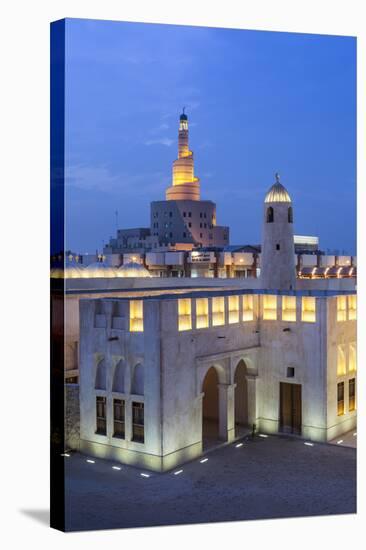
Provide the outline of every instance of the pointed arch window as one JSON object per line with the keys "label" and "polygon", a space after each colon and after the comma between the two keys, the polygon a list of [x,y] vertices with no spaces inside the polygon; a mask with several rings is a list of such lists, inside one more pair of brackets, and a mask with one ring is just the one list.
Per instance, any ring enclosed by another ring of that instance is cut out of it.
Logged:
{"label": "pointed arch window", "polygon": [[144,395],[144,369],[143,365],[139,364],[137,364],[134,368],[132,382],[132,394],[137,395]]}
{"label": "pointed arch window", "polygon": [[266,222],[269,223],[273,223],[274,221],[274,214],[273,207],[268,207],[266,213]]}
{"label": "pointed arch window", "polygon": [[125,387],[124,378],[125,380],[125,364],[123,360],[121,360],[116,364],[114,373],[112,391],[120,393],[124,393]]}
{"label": "pointed arch window", "polygon": [[101,359],[98,363],[97,365],[95,383],[95,389],[107,390],[106,389],[106,367],[105,360]]}

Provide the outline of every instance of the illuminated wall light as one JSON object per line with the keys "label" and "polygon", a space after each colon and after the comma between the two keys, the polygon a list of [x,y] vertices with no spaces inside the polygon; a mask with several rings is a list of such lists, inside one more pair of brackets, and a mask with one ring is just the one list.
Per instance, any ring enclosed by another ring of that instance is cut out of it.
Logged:
{"label": "illuminated wall light", "polygon": [[239,448],[244,445],[242,444],[244,443],[240,443],[235,445],[236,448]]}
{"label": "illuminated wall light", "polygon": [[191,330],[192,326],[191,311],[191,299],[178,299],[178,330],[181,331],[187,330]]}
{"label": "illuminated wall light", "polygon": [[205,459],[200,460],[200,463],[204,463],[208,461],[208,458],[203,458]]}
{"label": "illuminated wall light", "polygon": [[239,296],[229,296],[228,300],[229,310],[229,322],[230,324],[239,322]]}
{"label": "illuminated wall light", "polygon": [[314,444],[310,442],[304,442],[304,445],[309,446],[314,446]]}
{"label": "illuminated wall light", "polygon": [[341,439],[337,441],[337,443],[338,445],[342,443],[343,443],[343,439]]}
{"label": "illuminated wall light", "polygon": [[143,332],[144,328],[143,323],[143,300],[130,300],[130,332]]}
{"label": "illuminated wall light", "polygon": [[263,319],[266,320],[276,320],[277,318],[277,296],[275,295],[264,295],[263,298]]}
{"label": "illuminated wall light", "polygon": [[346,297],[347,296],[337,296],[337,321],[346,321],[347,312]]}
{"label": "illuminated wall light", "polygon": [[302,296],[302,315],[301,320],[304,322],[316,322],[316,301],[315,297],[306,296]]}
{"label": "illuminated wall light", "polygon": [[96,462],[94,460],[88,459],[85,461],[88,463],[90,463],[94,464]]}
{"label": "illuminated wall light", "polygon": [[296,320],[296,297],[294,296],[283,296],[282,299],[282,320],[284,321],[295,322]]}
{"label": "illuminated wall light", "polygon": [[62,453],[61,456],[66,457],[70,457],[70,454],[66,453]]}
{"label": "illuminated wall light", "polygon": [[221,326],[225,324],[225,301],[224,297],[213,297],[212,300],[212,325],[215,326]]}
{"label": "illuminated wall light", "polygon": [[151,477],[150,476],[149,474],[144,473],[140,473],[140,476],[147,478]]}
{"label": "illuminated wall light", "polygon": [[112,466],[112,469],[117,470],[121,470],[121,467],[117,466]]}
{"label": "illuminated wall light", "polygon": [[348,298],[348,319],[351,320],[356,320],[357,316],[357,297],[354,293],[354,295],[349,295]]}
{"label": "illuminated wall light", "polygon": [[254,304],[253,295],[243,295],[243,306],[242,319],[244,322],[247,321],[252,321],[254,318]]}
{"label": "illuminated wall light", "polygon": [[209,326],[208,303],[208,298],[198,298],[200,299],[196,299],[196,328],[198,329],[202,328],[206,328]]}
{"label": "illuminated wall light", "polygon": [[182,473],[183,471],[183,469],[182,469],[180,470],[179,470],[175,472],[174,471],[174,475],[178,475]]}
{"label": "illuminated wall light", "polygon": [[259,434],[258,433],[259,437],[265,438],[268,438],[268,435],[266,434]]}
{"label": "illuminated wall light", "polygon": [[357,432],[355,432],[354,431],[353,436],[357,436]]}

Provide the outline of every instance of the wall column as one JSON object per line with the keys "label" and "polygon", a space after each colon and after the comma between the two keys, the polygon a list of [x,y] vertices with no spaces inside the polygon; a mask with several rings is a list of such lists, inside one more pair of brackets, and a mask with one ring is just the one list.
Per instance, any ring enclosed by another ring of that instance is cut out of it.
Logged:
{"label": "wall column", "polygon": [[125,440],[127,441],[131,441],[132,439],[132,400],[130,396],[127,396],[125,400]]}
{"label": "wall column", "polygon": [[247,388],[248,410],[248,425],[251,429],[253,425],[257,423],[257,412],[256,387],[257,375],[246,375],[247,384]]}
{"label": "wall column", "polygon": [[218,384],[219,394],[219,438],[224,441],[232,441],[235,436],[235,423],[234,400],[234,396],[235,384]]}

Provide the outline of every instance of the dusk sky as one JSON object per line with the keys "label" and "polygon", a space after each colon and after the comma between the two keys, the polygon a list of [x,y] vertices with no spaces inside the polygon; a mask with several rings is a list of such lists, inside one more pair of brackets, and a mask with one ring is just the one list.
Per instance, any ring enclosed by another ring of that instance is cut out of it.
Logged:
{"label": "dusk sky", "polygon": [[150,223],[149,203],[154,200],[165,200],[165,188],[170,185],[172,162],[177,156],[178,119],[184,105],[189,119],[190,146],[195,156],[195,173],[201,180],[201,197],[217,203],[217,224],[230,226],[230,244],[255,244],[261,241],[263,199],[267,190],[275,182],[274,174],[277,170],[293,201],[295,234],[319,235],[321,248],[356,254],[356,42],[355,38],[268,32],[83,20],[66,20],[66,247],[80,253],[93,252],[103,246],[116,231],[116,209],[119,228],[148,227]]}

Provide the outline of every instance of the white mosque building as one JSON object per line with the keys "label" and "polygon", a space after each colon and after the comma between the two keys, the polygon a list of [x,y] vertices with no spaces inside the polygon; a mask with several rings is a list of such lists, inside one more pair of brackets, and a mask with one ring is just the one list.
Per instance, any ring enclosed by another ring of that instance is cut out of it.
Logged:
{"label": "white mosque building", "polygon": [[88,278],[70,294],[81,311],[75,331],[79,330],[80,450],[87,455],[111,459],[157,471],[166,471],[184,462],[200,456],[212,445],[231,442],[254,429],[264,434],[290,434],[314,442],[326,442],[356,427],[356,291],[354,279],[337,279],[305,280],[296,278],[293,229],[294,213],[290,195],[277,178],[264,200],[261,270],[261,278],[214,280],[207,286],[190,278],[187,286],[153,284],[154,279],[140,279],[140,285],[118,290],[105,280],[104,290],[93,288]]}

